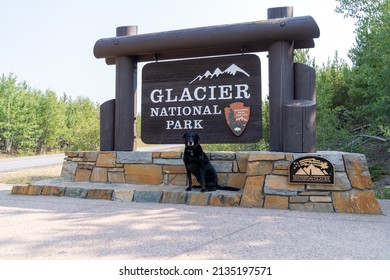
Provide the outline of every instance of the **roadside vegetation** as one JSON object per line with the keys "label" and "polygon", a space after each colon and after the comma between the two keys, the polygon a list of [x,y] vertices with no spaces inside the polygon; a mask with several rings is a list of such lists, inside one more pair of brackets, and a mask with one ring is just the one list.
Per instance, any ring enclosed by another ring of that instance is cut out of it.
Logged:
{"label": "roadside vegetation", "polygon": [[[335,150],[362,153],[367,157],[370,171],[377,188],[390,185],[390,50],[390,0],[338,0],[339,5],[336,11],[356,20],[356,41],[349,54],[352,64],[340,59],[337,53],[324,64],[319,65],[310,57],[309,50],[295,50],[295,61],[307,64],[316,69],[317,99],[317,150]],[[65,94],[61,96],[50,90],[43,92],[32,88],[25,82],[20,82],[14,74],[0,76],[0,155],[38,154],[56,151],[73,150],[99,150],[99,105],[86,98],[79,97],[74,100]],[[206,150],[268,150],[269,106],[267,99],[262,103],[263,115],[263,138],[259,143],[247,145],[233,144],[206,145]],[[137,124],[138,133],[140,133],[140,120]],[[381,192],[389,194],[388,189]]]}
{"label": "roadside vegetation", "polygon": [[0,153],[4,155],[30,155],[54,152],[68,150],[96,150],[99,145],[99,105],[86,98],[78,97],[74,100],[65,94],[60,97],[53,91],[47,89],[45,92],[32,88],[25,82],[20,82],[14,74],[6,75],[2,74],[0,77]]}

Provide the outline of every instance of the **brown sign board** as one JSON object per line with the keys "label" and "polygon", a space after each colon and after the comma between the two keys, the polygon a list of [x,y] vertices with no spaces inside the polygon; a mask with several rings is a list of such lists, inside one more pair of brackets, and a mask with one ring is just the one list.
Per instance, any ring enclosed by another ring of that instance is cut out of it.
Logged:
{"label": "brown sign board", "polygon": [[183,143],[182,136],[187,132],[191,130],[198,133],[202,143],[254,143],[260,140],[262,124],[261,103],[261,72],[260,59],[255,54],[242,55],[197,59],[152,63],[144,65],[142,73],[142,86],[141,137],[142,141],[148,144],[166,144]]}

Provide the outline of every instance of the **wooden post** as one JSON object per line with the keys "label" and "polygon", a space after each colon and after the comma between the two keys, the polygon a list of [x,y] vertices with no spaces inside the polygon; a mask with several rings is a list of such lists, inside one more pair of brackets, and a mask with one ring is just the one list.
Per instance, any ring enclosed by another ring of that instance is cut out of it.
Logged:
{"label": "wooden post", "polygon": [[[136,57],[121,56],[116,58],[116,86],[115,109],[115,121],[114,144],[114,149],[117,151],[131,151],[136,150],[136,145],[134,144],[136,140],[135,133],[136,103],[137,73],[137,61]],[[125,26],[117,28],[117,37],[120,36],[136,35],[138,30],[137,26]]]}
{"label": "wooden post", "polygon": [[[294,91],[295,107],[299,103],[306,105],[301,105],[301,111],[298,112],[298,116],[302,117],[302,136],[300,152],[308,153],[312,153],[316,152],[316,112],[315,108],[316,94],[316,84],[315,69],[307,65],[299,63],[294,63]],[[286,136],[284,150],[287,151],[296,151],[296,147],[293,148],[294,143],[287,143],[288,136],[287,138]],[[288,123],[294,122],[294,117],[291,119],[284,120]],[[286,111],[284,113],[288,114],[289,109],[285,107]],[[304,100],[302,102],[298,100]]]}
{"label": "wooden post", "polygon": [[295,152],[300,153],[305,152],[307,153],[312,152],[316,152],[316,147],[315,130],[316,126],[315,117],[315,102],[307,100],[294,100],[284,104],[283,109],[283,128],[284,152]]}
{"label": "wooden post", "polygon": [[299,100],[305,100],[316,101],[316,82],[315,69],[307,65],[299,63],[294,63],[294,99]]}
{"label": "wooden post", "polygon": [[114,142],[115,120],[115,101],[116,100],[112,99],[101,104],[100,109],[100,150],[103,151],[113,151],[114,149]]}
{"label": "wooden post", "polygon": [[[283,151],[283,104],[294,99],[294,86],[293,63],[293,41],[279,41],[270,44],[268,51],[269,53],[269,91],[270,113],[270,142],[269,147],[270,151]],[[280,7],[278,8],[272,8],[268,9],[268,19],[287,17],[293,17],[293,7]],[[280,22],[280,28],[284,28],[284,23]]]}

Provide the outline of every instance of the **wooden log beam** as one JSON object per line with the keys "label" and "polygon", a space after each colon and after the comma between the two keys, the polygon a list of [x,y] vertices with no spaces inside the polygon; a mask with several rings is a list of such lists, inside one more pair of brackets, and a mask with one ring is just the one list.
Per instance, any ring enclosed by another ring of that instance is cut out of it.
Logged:
{"label": "wooden log beam", "polygon": [[138,61],[148,61],[188,57],[195,57],[222,54],[248,52],[258,52],[268,50],[268,45],[274,42],[281,41],[296,41],[296,44],[301,48],[313,46],[313,38],[318,38],[320,34],[319,29],[314,19],[310,16],[280,18],[244,23],[195,28],[171,31],[137,35],[106,38],[101,39],[96,42],[94,48],[94,54],[96,58],[114,58],[120,56],[136,56]]}

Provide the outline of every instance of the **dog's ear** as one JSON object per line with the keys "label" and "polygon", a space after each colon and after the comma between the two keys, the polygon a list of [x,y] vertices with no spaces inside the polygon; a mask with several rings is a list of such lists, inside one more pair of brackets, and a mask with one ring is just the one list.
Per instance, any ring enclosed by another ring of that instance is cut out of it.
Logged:
{"label": "dog's ear", "polygon": [[196,132],[195,137],[196,141],[199,141],[200,139],[200,137]]}
{"label": "dog's ear", "polygon": [[182,139],[186,139],[187,135],[187,133],[185,133],[182,137]]}

